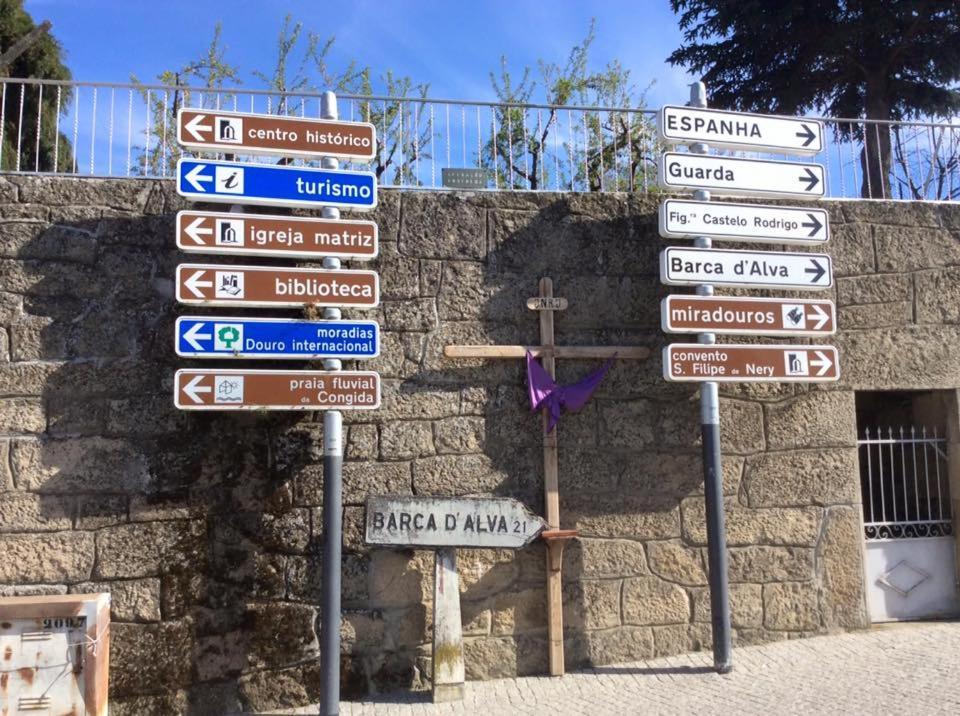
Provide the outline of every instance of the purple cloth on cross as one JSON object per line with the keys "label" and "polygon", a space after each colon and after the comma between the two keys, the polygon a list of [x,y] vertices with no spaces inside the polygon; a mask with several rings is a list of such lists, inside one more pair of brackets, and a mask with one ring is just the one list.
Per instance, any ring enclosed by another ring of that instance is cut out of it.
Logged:
{"label": "purple cloth on cross", "polygon": [[611,367],[616,356],[609,359],[597,369],[576,383],[564,386],[556,383],[547,372],[534,358],[528,350],[526,356],[528,383],[528,391],[532,413],[542,408],[547,409],[549,416],[547,432],[551,432],[560,418],[562,408],[574,412],[579,411],[586,403]]}

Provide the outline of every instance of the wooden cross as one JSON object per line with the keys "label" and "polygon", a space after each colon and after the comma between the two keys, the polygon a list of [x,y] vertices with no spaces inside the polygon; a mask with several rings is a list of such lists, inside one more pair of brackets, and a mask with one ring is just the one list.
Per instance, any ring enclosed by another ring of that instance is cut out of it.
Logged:
{"label": "wooden cross", "polygon": [[[603,358],[644,359],[649,356],[649,349],[641,346],[556,346],[554,342],[554,311],[566,309],[567,299],[554,297],[552,279],[543,277],[539,283],[539,296],[526,301],[529,309],[539,311],[541,346],[505,345],[485,345],[445,346],[444,355],[449,358],[523,359],[528,351],[534,356],[542,358],[543,367],[554,380],[556,358]],[[563,549],[567,541],[577,536],[577,530],[560,530],[558,475],[558,426],[548,432],[548,412],[545,408],[542,412],[543,430],[544,483],[546,520],[549,526],[541,535],[547,545],[547,584],[549,655],[550,674],[557,677],[564,674],[562,602],[562,583],[561,574]]]}

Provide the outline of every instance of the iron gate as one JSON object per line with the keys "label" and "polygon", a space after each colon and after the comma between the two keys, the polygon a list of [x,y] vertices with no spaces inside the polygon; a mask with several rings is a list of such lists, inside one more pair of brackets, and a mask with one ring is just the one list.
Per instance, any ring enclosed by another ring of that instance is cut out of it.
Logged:
{"label": "iron gate", "polygon": [[953,526],[950,503],[946,441],[937,428],[865,428],[862,438],[858,440],[863,508],[868,605],[873,622],[948,616],[960,613],[960,596],[954,563]]}

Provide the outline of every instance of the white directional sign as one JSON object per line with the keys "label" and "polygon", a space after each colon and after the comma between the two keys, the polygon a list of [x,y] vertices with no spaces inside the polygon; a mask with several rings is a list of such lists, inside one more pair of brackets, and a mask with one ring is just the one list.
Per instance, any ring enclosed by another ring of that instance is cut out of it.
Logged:
{"label": "white directional sign", "polygon": [[660,205],[659,232],[664,238],[691,238],[703,236],[724,240],[794,244],[823,244],[829,240],[828,212],[822,209],[679,200],[667,199]]}
{"label": "white directional sign", "polygon": [[660,186],[668,190],[689,189],[704,189],[718,194],[748,196],[821,197],[825,194],[825,173],[823,165],[783,161],[745,159],[688,153],[666,152],[661,157],[659,176]]}
{"label": "white directional sign", "polygon": [[428,547],[519,548],[530,542],[547,526],[540,516],[533,514],[518,500],[506,498],[460,498],[392,497],[368,497],[366,504],[366,543],[371,544]]}
{"label": "white directional sign", "polygon": [[830,257],[825,254],[745,251],[718,249],[669,247],[660,252],[660,282],[671,285],[702,285],[780,288],[804,290],[820,290],[833,286],[832,263]]}
{"label": "white directional sign", "polygon": [[661,138],[671,144],[696,143],[701,142],[724,148],[751,150],[767,150],[779,153],[810,155],[818,153],[823,150],[823,129],[820,122],[806,119],[668,105],[661,108],[659,115],[659,129]]}

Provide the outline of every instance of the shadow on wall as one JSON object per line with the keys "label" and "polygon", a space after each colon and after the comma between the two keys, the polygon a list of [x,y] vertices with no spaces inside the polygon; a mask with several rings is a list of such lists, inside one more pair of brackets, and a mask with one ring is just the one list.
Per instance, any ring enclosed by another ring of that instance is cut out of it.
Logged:
{"label": "shadow on wall", "polygon": [[[206,311],[178,307],[173,298],[174,267],[184,259],[174,248],[174,214],[182,205],[170,186],[159,182],[101,182],[24,178],[20,187],[21,219],[8,220],[6,303],[23,306],[10,321],[11,376],[46,414],[10,442],[15,492],[36,497],[44,532],[23,537],[23,548],[59,568],[55,575],[25,564],[12,581],[80,591],[111,591],[114,601],[111,693],[117,713],[208,713],[302,705],[320,699],[317,648],[321,535],[321,422],[319,414],[182,413],[172,405],[172,372],[190,362],[173,355],[173,326],[176,315]],[[584,540],[569,549],[565,566],[565,618],[568,667],[650,655],[654,649],[641,602],[652,595],[668,600],[666,623],[689,624],[689,597],[678,587],[665,596],[642,541],[673,540],[691,565],[693,587],[703,580],[701,550],[680,545],[680,501],[701,491],[694,390],[662,383],[660,372],[654,205],[639,198],[538,195],[490,198],[405,194],[385,192],[376,214],[384,244],[379,262],[385,301],[374,316],[386,330],[382,358],[363,366],[382,371],[385,381],[384,407],[373,413],[346,413],[343,695],[421,685],[429,674],[432,552],[368,549],[362,542],[363,502],[368,494],[490,494],[517,497],[538,513],[543,511],[540,421],[527,408],[522,361],[450,361],[441,356],[445,343],[538,343],[538,320],[524,305],[546,274],[571,307],[557,318],[557,343],[650,345],[649,361],[619,361],[583,413],[561,420],[560,484],[562,526],[580,528]],[[472,678],[544,672],[546,647],[543,546],[536,543],[521,551],[461,551],[467,673]],[[560,360],[559,381],[577,380],[595,363]]]}

